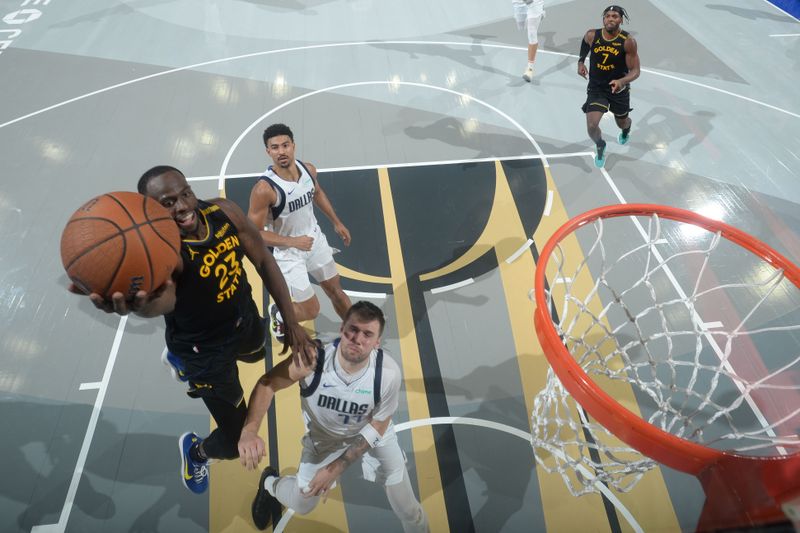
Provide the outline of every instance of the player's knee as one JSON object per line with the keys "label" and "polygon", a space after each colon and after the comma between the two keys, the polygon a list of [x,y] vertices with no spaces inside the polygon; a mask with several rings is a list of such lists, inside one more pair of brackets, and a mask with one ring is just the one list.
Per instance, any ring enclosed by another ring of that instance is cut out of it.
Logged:
{"label": "player's knee", "polygon": [[318,497],[313,497],[309,498],[304,496],[300,496],[299,498],[295,498],[295,501],[293,502],[292,509],[294,510],[295,514],[304,515],[308,514],[314,510],[318,503],[320,498]]}
{"label": "player's knee", "polygon": [[538,23],[534,25],[529,23],[527,30],[528,41],[529,45],[538,45]]}
{"label": "player's knee", "polygon": [[384,487],[392,509],[401,521],[407,524],[421,524],[425,522],[425,516],[424,511],[420,503],[416,499],[410,486],[407,479],[400,483],[393,485],[387,485]]}
{"label": "player's knee", "polygon": [[313,511],[316,506],[316,501],[313,505],[308,503],[307,504],[308,500],[303,500],[303,503],[298,504],[297,506],[293,508],[296,514],[301,515],[305,515]]}
{"label": "player's knee", "polygon": [[424,522],[424,511],[420,504],[414,502],[414,505],[400,506],[396,509],[396,513],[399,519],[403,522],[413,524],[418,524]]}

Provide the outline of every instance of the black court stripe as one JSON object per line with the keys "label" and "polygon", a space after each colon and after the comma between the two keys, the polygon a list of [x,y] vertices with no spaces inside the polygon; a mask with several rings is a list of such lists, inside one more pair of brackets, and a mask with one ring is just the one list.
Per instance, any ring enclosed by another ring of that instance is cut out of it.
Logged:
{"label": "black court stripe", "polygon": [[[269,465],[273,467],[280,473],[277,424],[276,404],[278,400],[277,395],[273,395],[273,400],[267,412],[267,427],[269,458]],[[275,366],[274,356],[269,325],[270,318],[266,312],[267,327],[265,329],[265,348],[266,352],[265,361],[265,369],[267,373]],[[266,310],[269,306],[269,294],[265,286],[262,290],[262,308]]]}
{"label": "black court stripe", "polygon": [[[441,479],[442,487],[450,532],[474,533],[475,529],[453,427],[449,425],[432,425],[432,429]],[[450,413],[427,310],[422,284],[416,275],[407,280],[413,322],[414,324],[430,417],[449,417]]]}

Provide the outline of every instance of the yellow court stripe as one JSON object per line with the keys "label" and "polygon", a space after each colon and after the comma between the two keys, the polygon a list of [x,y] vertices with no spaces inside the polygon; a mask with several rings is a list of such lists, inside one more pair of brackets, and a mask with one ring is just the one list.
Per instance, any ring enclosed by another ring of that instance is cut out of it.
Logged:
{"label": "yellow court stripe", "polygon": [[337,270],[340,276],[350,279],[369,283],[382,284],[391,284],[392,280],[388,277],[370,275],[359,272],[337,263]]}
{"label": "yellow court stripe", "polygon": [[[487,229],[487,238],[495,243],[500,273],[520,370],[520,376],[527,409],[526,418],[529,418],[533,405],[533,397],[544,387],[549,366],[540,346],[533,327],[534,304],[527,296],[533,285],[535,266],[531,252],[523,254],[510,264],[505,261],[528,240],[519,212],[501,162],[496,161],[496,187],[494,203]],[[574,531],[583,529],[586,524],[592,524],[593,531],[609,531],[608,522],[600,495],[591,495],[575,499],[568,491],[560,476],[551,475],[538,468],[538,478],[545,521],[548,531]]]}
{"label": "yellow court stripe", "polygon": [[[407,281],[390,183],[388,169],[380,168],[378,172],[386,236],[399,336],[399,340],[409,417],[411,420],[426,419],[430,417],[417,339],[411,309],[411,301],[407,286]],[[432,532],[449,532],[446,508],[445,507],[433,432],[430,426],[411,429],[412,439],[421,502],[429,519]]]}
{"label": "yellow court stripe", "polygon": [[[211,467],[209,531],[214,533],[258,532],[251,520],[251,503],[257,489],[260,471],[248,472],[236,461],[220,461]],[[297,386],[279,393],[275,399],[279,456],[282,474],[294,474],[299,464],[302,447],[300,440],[305,431],[300,405],[300,398]],[[344,533],[349,532],[340,486],[330,493],[327,502],[319,505],[307,518],[295,516],[289,526],[291,531],[312,533],[317,530],[319,522],[327,523]],[[238,367],[246,400],[265,368],[263,362],[247,364],[239,362]],[[246,259],[244,266],[260,313],[264,316],[263,283],[251,262]],[[273,341],[272,349],[276,362],[285,356],[278,355],[284,346]],[[259,430],[260,436],[264,439],[268,450],[270,445],[265,422]],[[267,457],[261,466],[265,466],[273,458]],[[216,426],[211,419],[211,431]]]}
{"label": "yellow court stripe", "polygon": [[[645,475],[636,487],[629,493],[616,493],[619,498],[632,514],[644,531],[679,531],[680,527],[660,469],[653,469]],[[540,250],[549,237],[569,218],[548,168],[546,169],[548,189],[553,191],[553,200],[551,206],[550,216],[543,217],[533,237]],[[604,389],[633,412],[638,413],[638,406],[630,387],[621,381],[603,385]],[[583,256],[583,251],[574,233],[561,242],[561,247],[566,257],[579,258],[571,263],[576,264]],[[577,294],[587,294],[594,281],[585,269],[573,282]],[[596,300],[589,307],[596,317],[600,315]],[[624,530],[631,530],[626,522],[620,515],[620,523]],[[537,352],[544,358],[537,340]],[[615,438],[609,444],[621,444]]]}
{"label": "yellow court stripe", "polygon": [[[292,475],[296,472],[300,462],[302,450],[301,439],[305,432],[301,408],[299,389],[295,386],[290,389],[283,391],[276,395],[275,402],[278,441],[277,445],[282,475]],[[348,533],[349,529],[342,492],[341,484],[337,484],[336,488],[330,492],[326,501],[321,501],[313,511],[305,516],[295,515],[287,527],[287,531],[303,533],[316,533],[319,529],[319,524],[328,524],[332,530]],[[276,363],[289,355],[280,356],[283,345],[273,341],[272,346],[274,360]],[[302,324],[307,328],[314,323],[310,321]]]}
{"label": "yellow court stripe", "polygon": [[[241,465],[238,460],[220,461],[210,466],[209,511],[209,532],[214,533],[258,532],[252,522],[250,506],[257,489],[260,471],[248,472]],[[263,374],[264,366],[258,363],[248,364],[239,362],[238,367],[246,401],[256,381]],[[262,282],[251,262],[245,259],[244,267],[253,291],[254,298],[261,311],[262,307]],[[259,432],[260,436],[266,440],[266,429],[263,425]],[[211,431],[216,427],[212,417],[211,422]]]}

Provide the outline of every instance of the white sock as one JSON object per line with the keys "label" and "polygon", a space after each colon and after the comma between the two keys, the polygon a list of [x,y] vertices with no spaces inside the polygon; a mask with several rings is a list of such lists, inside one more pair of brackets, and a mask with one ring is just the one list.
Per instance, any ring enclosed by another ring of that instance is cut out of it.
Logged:
{"label": "white sock", "polygon": [[528,67],[529,69],[533,69],[534,65],[534,63],[532,62],[528,62]]}
{"label": "white sock", "polygon": [[279,478],[275,476],[267,476],[264,481],[264,488],[268,491],[270,495],[275,496],[274,487],[275,481]]}

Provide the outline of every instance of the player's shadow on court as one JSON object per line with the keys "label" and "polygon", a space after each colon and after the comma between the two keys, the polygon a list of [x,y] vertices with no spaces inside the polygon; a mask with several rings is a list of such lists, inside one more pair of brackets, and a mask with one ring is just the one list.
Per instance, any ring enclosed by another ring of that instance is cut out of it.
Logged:
{"label": "player's shadow on court", "polygon": [[[487,428],[468,426],[456,426],[455,428],[462,468],[467,479],[474,473],[480,479],[481,493],[473,495],[470,501],[475,502],[485,498],[480,508],[472,509],[476,531],[502,531],[507,521],[529,504],[525,497],[530,488],[538,492],[538,486],[529,487],[533,480],[534,461],[529,442],[518,437]],[[520,384],[518,358],[513,356],[496,366],[480,366],[460,379],[443,379],[452,415],[455,411],[460,416],[500,423],[529,433],[529,415],[521,388],[511,384]],[[468,491],[475,490],[475,482],[469,484]],[[531,511],[525,518],[532,518],[534,513]],[[531,354],[523,354],[518,357],[531,357]]]}
{"label": "player's shadow on court", "polygon": [[[482,502],[471,510],[475,531],[501,531],[511,519],[517,523],[531,520],[537,512],[528,499],[530,490],[536,491],[534,502],[538,500],[538,486],[533,481],[534,458],[528,441],[493,429],[463,425],[435,426],[434,437],[447,427],[454,432],[457,449],[445,451],[460,459],[461,473],[471,503]],[[498,422],[528,433],[529,427],[527,408],[523,399],[510,393],[504,384],[519,382],[517,359],[513,358],[497,366],[482,366],[460,379],[443,380],[449,403],[460,416]],[[357,509],[350,520],[351,531],[366,530],[367,525],[380,523],[382,533],[402,532],[401,524],[391,510],[384,492],[380,487],[363,479],[360,465],[354,465],[342,475],[343,498],[349,507]],[[401,445],[408,455],[408,470],[413,486],[418,487],[416,469],[416,464],[439,464],[451,460],[437,451],[437,446],[409,453],[411,442],[408,431],[398,433]],[[515,516],[526,507],[531,510],[523,517]],[[415,387],[414,380],[406,380],[406,387]],[[419,498],[419,491],[415,487],[415,495]]]}
{"label": "player's shadow on court", "polygon": [[791,18],[787,15],[758,10],[719,4],[706,4],[705,7],[712,10],[725,11],[737,16],[751,20],[756,20],[763,19],[781,22],[791,22]]}
{"label": "player's shadow on court", "polygon": [[163,4],[162,0],[141,0],[137,2],[135,8],[126,4],[117,4],[112,7],[89,12],[83,15],[51,24],[51,27],[58,28],[69,28],[84,23],[103,23],[115,17],[121,18],[134,16],[143,9],[154,6]]}
{"label": "player's shadow on court", "polygon": [[[182,487],[178,478],[180,460],[176,450],[176,437],[145,433],[122,433],[101,414],[96,427],[87,461],[75,496],[69,523],[72,528],[119,530],[123,523],[133,531],[157,531],[165,526],[165,517],[174,513],[183,520],[172,525],[186,527],[189,519],[200,529],[207,527],[207,507],[197,504],[196,498]],[[5,501],[0,508],[0,531],[30,531],[33,526],[57,523],[67,495],[92,410],[91,405],[63,404],[32,401],[6,396],[0,402],[0,418],[4,425],[4,436],[0,443],[0,454],[4,459],[4,474],[0,482],[0,497]],[[124,512],[118,510],[115,500],[124,499]],[[134,513],[133,525],[125,512]]]}
{"label": "player's shadow on court", "polygon": [[[531,82],[531,85],[537,86],[541,85],[541,82],[551,75],[561,71],[570,71],[577,63],[577,59],[571,56],[566,56],[549,68],[543,70],[539,70],[543,62],[538,55],[535,65],[534,76]],[[574,76],[578,77],[577,72]],[[577,43],[575,47],[579,46]]]}
{"label": "player's shadow on court", "polygon": [[705,140],[713,129],[713,119],[717,116],[713,112],[701,109],[689,114],[681,113],[665,106],[659,106],[651,109],[638,123],[634,123],[634,128],[632,132],[631,147],[647,151],[659,148],[659,143],[665,142],[672,144],[686,137],[686,141],[680,149],[681,155],[687,155]]}
{"label": "player's shadow on court", "polygon": [[375,48],[397,52],[408,55],[409,59],[416,60],[422,56],[442,58],[447,61],[459,64],[474,72],[483,72],[509,79],[509,86],[519,86],[527,84],[521,77],[522,72],[515,74],[492,66],[492,56],[487,54],[495,51],[495,49],[483,47],[483,39],[490,36],[480,35],[470,35],[473,40],[470,47],[448,45],[428,44],[416,46],[410,45],[399,45],[380,43],[372,44]]}
{"label": "player's shadow on court", "polygon": [[318,16],[320,13],[312,8],[339,1],[337,0],[243,0],[246,2],[266,11],[273,11],[286,12],[290,11],[299,13],[306,16]]}
{"label": "player's shadow on court", "polygon": [[463,120],[452,117],[445,117],[425,126],[408,126],[404,131],[409,137],[419,140],[429,140],[433,139],[452,146],[475,150],[475,158],[483,158],[505,154],[513,156],[532,152],[533,148],[529,141],[520,135],[510,135],[477,131]]}

